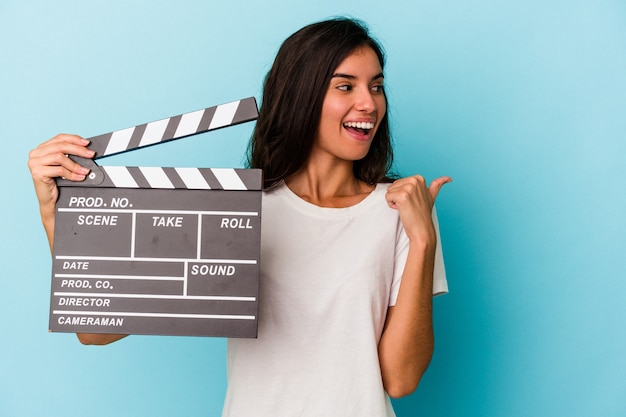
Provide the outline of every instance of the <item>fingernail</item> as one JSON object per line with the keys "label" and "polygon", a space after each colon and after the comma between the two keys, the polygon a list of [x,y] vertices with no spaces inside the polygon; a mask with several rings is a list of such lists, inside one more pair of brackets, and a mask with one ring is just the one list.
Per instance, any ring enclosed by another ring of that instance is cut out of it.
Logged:
{"label": "fingernail", "polygon": [[81,167],[79,170],[80,173],[84,175],[87,175],[88,174],[90,170],[89,169],[85,167]]}
{"label": "fingernail", "polygon": [[81,142],[85,144],[89,144],[90,142],[90,140],[82,138],[81,137]]}

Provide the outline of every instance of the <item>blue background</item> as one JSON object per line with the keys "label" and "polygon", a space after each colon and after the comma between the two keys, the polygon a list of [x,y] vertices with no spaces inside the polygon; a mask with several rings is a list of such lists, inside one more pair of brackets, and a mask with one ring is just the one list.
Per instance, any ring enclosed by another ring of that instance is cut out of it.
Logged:
{"label": "blue background", "polygon": [[[0,78],[2,143],[1,272],[0,311],[0,416],[219,416],[225,388],[225,340],[193,337],[135,336],[104,348],[81,346],[71,334],[47,334],[51,261],[26,163],[29,149],[60,132],[77,133],[87,137],[249,96],[260,97],[262,79],[283,39],[301,26],[333,15],[347,14],[364,19],[386,47],[389,59],[386,75],[397,148],[397,169],[401,174],[450,175],[456,180],[442,190],[438,205],[451,294],[435,299],[436,353],[417,393],[395,402],[398,416],[570,416],[626,416],[626,271],[624,260],[626,253],[626,1],[580,1],[412,0],[392,2],[319,0],[303,3],[288,1],[3,1],[0,5]],[[251,123],[103,160],[100,165],[135,165],[220,167],[241,166],[243,152],[252,128]]]}

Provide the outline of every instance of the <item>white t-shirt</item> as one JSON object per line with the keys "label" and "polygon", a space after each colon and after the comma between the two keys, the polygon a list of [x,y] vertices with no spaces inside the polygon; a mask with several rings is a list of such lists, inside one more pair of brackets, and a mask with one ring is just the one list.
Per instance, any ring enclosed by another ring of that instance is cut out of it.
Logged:
{"label": "white t-shirt", "polygon": [[[408,250],[408,239],[402,227],[397,211],[388,207],[385,197],[388,184],[378,184],[375,190],[358,204],[347,208],[323,208],[309,203],[296,196],[284,183],[263,194],[262,216],[258,339],[229,339],[228,344],[228,386],[223,415],[229,417],[371,417],[395,416],[390,401],[383,388],[377,347],[382,331],[388,307],[395,303]],[[448,292],[441,250],[437,248],[433,288],[435,294]]]}

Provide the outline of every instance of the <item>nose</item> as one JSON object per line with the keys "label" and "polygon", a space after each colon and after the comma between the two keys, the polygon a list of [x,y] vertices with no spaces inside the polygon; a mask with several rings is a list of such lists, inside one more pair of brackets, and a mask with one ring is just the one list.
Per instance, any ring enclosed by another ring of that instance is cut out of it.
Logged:
{"label": "nose", "polygon": [[377,104],[369,88],[362,88],[356,98],[355,108],[360,111],[370,113],[375,112]]}

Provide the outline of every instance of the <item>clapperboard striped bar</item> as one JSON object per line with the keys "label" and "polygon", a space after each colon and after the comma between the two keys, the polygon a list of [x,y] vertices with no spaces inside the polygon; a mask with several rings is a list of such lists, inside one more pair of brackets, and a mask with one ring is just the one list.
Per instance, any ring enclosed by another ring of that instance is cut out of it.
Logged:
{"label": "clapperboard striped bar", "polygon": [[91,142],[89,148],[96,152],[95,159],[131,150],[193,135],[254,120],[258,117],[258,113],[255,99],[251,97],[224,104],[151,122],[89,138]]}
{"label": "clapperboard striped bar", "polygon": [[[234,177],[243,175],[246,179],[250,176],[240,170],[235,171],[236,176],[226,171],[215,170],[194,172],[183,169],[116,167],[101,167],[95,161],[100,158],[202,133],[255,120],[259,117],[255,97],[247,98],[179,115],[92,137],[87,147],[95,152],[94,159],[86,159],[75,156],[69,157],[92,171],[83,182],[76,182],[57,177],[57,185],[72,187],[120,187],[141,188],[144,184],[148,189],[152,179],[161,178],[170,178],[174,186],[165,181],[154,180],[159,184],[165,184],[164,188],[175,188],[178,183],[182,188],[217,189],[261,189],[259,188],[243,188]],[[224,183],[231,187],[236,183],[239,188],[224,188]],[[242,184],[247,184],[247,180],[241,179]],[[132,176],[139,180],[130,180]],[[186,184],[194,184],[190,188]]]}
{"label": "clapperboard striped bar", "polygon": [[262,190],[262,176],[260,170],[250,169],[218,168],[181,168],[145,167],[105,166],[100,168],[105,172],[105,180],[98,186],[103,187],[126,188],[190,189],[211,190]]}

